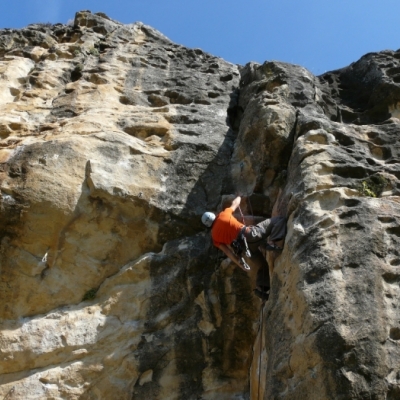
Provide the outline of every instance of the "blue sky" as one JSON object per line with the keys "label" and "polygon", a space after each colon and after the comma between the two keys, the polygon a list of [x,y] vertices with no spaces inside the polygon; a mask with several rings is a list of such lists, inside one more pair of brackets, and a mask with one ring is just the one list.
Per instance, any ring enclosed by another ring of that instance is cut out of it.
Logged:
{"label": "blue sky", "polygon": [[190,47],[200,48],[233,63],[244,64],[250,61],[263,62],[267,60],[278,60],[302,65],[317,75],[328,71],[346,66],[368,52],[390,49],[395,50],[400,49],[400,0],[394,0],[203,0],[30,0],[3,0],[0,6],[0,28],[20,28],[35,22],[65,23],[74,17],[75,11],[87,9],[93,12],[102,11],[112,18],[124,23],[142,22],[155,28],[175,42]]}

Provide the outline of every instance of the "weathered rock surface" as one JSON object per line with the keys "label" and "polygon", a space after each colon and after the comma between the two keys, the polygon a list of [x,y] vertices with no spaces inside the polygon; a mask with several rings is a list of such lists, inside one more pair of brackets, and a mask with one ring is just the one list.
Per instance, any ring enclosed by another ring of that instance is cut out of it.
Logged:
{"label": "weathered rock surface", "polygon": [[139,23],[125,26],[100,15],[83,12],[77,14],[74,26],[31,26],[21,31],[3,31],[1,37],[2,56],[1,173],[1,332],[0,394],[6,396],[12,389],[14,398],[189,398],[195,396],[227,398],[248,391],[248,371],[256,326],[257,302],[252,296],[249,283],[229,266],[226,274],[215,268],[219,263],[216,251],[209,253],[210,239],[198,220],[204,209],[217,207],[222,192],[232,192],[229,165],[234,136],[228,120],[235,105],[239,76],[238,68],[198,49],[190,50],[173,43],[156,31]]}
{"label": "weathered rock surface", "polygon": [[[317,77],[300,67],[279,63],[246,66],[243,74],[245,86],[240,97],[244,110],[239,139],[265,121],[264,129],[257,129],[265,146],[260,153],[266,156],[266,174],[257,178],[263,183],[262,190],[273,199],[274,188],[283,185],[265,177],[280,176],[279,162],[270,167],[277,153],[282,163],[287,160],[286,153],[279,154],[276,149],[270,157],[268,145],[282,139],[293,143],[285,181],[276,209],[289,217],[287,237],[284,252],[276,259],[272,286],[273,294],[265,310],[265,347],[262,354],[262,388],[265,399],[396,399],[400,396],[399,375],[399,313],[397,305],[400,294],[399,246],[400,200],[399,174],[400,146],[398,139],[400,124],[396,117],[398,82],[391,78],[400,54],[393,51],[367,55],[350,67]],[[259,358],[254,358],[252,383],[257,381]],[[246,115],[251,115],[254,122],[248,122]]]}
{"label": "weathered rock surface", "polygon": [[[397,306],[400,295],[400,200],[399,89],[400,53],[388,51],[367,55],[349,67],[317,77],[299,66],[273,62],[238,67],[201,51],[176,45],[157,31],[142,24],[122,25],[103,14],[77,13],[74,25],[33,25],[21,30],[0,31],[0,184],[1,194],[0,243],[0,396],[9,399],[69,398],[75,399],[397,399],[400,395],[400,316]],[[288,236],[281,256],[267,255],[273,269],[272,296],[263,308],[252,293],[255,270],[246,276],[212,248],[208,232],[200,225],[200,216],[206,209],[219,209],[227,195],[236,191],[244,196],[242,211],[265,216],[280,214],[288,216]]]}

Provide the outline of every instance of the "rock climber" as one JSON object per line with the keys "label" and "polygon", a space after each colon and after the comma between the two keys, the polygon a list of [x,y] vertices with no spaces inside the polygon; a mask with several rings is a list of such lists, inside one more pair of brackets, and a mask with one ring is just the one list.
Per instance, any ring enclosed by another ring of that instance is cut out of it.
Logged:
{"label": "rock climber", "polygon": [[[213,212],[205,212],[202,216],[202,221],[204,225],[211,228],[211,232],[213,243],[216,247],[223,251],[233,262],[243,270],[248,271],[247,264],[235,253],[234,248],[237,248],[237,241],[241,240],[241,236],[245,236],[251,255],[251,260],[258,266],[255,294],[263,300],[268,300],[270,288],[270,280],[268,263],[260,250],[263,249],[270,251],[282,251],[275,243],[284,239],[286,232],[286,218],[281,216],[275,217],[262,221],[256,225],[251,225],[247,226],[237,220],[233,215],[235,211],[239,206],[242,198],[238,195],[232,202],[230,206],[226,208],[216,216]],[[267,244],[267,238],[271,242]]]}

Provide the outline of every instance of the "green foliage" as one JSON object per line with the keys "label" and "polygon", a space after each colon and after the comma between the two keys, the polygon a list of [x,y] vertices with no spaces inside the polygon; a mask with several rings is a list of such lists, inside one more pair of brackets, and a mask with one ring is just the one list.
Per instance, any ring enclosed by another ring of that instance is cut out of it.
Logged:
{"label": "green foliage", "polygon": [[376,195],[373,191],[369,186],[367,181],[363,181],[361,184],[361,188],[359,190],[363,195],[372,197],[376,197]]}
{"label": "green foliage", "polygon": [[99,52],[97,48],[93,47],[89,49],[89,53],[94,56],[99,56]]}
{"label": "green foliage", "polygon": [[372,176],[371,176],[366,179],[362,181],[358,188],[358,192],[359,191],[361,195],[372,197],[379,197],[382,193],[385,187],[389,183],[388,179],[383,176],[379,174],[376,175]]}
{"label": "green foliage", "polygon": [[83,69],[83,64],[77,64],[74,69],[76,72],[81,72]]}
{"label": "green foliage", "polygon": [[76,57],[80,55],[81,53],[81,49],[79,48],[80,49],[75,49],[73,53],[74,57]]}
{"label": "green foliage", "polygon": [[96,294],[98,290],[98,288],[93,288],[86,292],[82,300],[82,301],[86,301],[93,300],[96,296]]}

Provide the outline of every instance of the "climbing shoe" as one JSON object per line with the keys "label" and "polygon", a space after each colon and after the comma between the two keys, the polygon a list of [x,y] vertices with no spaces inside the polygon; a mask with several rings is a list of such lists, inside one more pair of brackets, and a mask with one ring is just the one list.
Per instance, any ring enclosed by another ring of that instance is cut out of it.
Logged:
{"label": "climbing shoe", "polygon": [[270,251],[276,251],[281,252],[283,249],[284,248],[271,244],[268,243],[264,246],[265,250]]}
{"label": "climbing shoe", "polygon": [[270,291],[269,290],[263,291],[257,288],[255,289],[254,290],[254,294],[261,299],[265,301],[267,301],[268,300]]}

